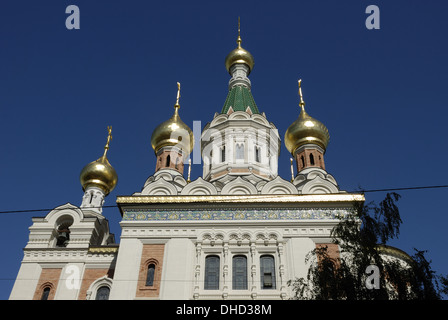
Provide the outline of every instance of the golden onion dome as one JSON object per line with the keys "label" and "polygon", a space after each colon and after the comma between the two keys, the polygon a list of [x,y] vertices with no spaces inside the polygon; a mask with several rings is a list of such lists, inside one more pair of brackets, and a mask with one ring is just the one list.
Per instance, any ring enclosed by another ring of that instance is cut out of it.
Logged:
{"label": "golden onion dome", "polygon": [[301,146],[307,144],[315,144],[321,147],[325,151],[330,139],[329,133],[327,127],[321,122],[308,115],[304,108],[305,104],[303,100],[300,84],[301,84],[301,80],[299,80],[299,88],[301,112],[297,120],[292,123],[287,130],[284,138],[286,147],[290,153],[294,155],[295,151]]}
{"label": "golden onion dome", "polygon": [[109,133],[104,153],[102,157],[86,165],[82,170],[80,176],[80,181],[84,191],[90,187],[97,187],[101,189],[105,192],[105,195],[107,195],[114,189],[116,185],[118,180],[118,176],[115,170],[111,165],[108,160],[106,156],[111,138],[112,138],[111,133],[112,128],[108,126]]}
{"label": "golden onion dome", "polygon": [[180,83],[178,83],[178,89],[177,100],[174,107],[175,109],[173,116],[169,119],[162,123],[157,126],[153,132],[151,138],[151,144],[156,154],[162,148],[168,146],[175,146],[182,150],[186,155],[190,154],[193,149],[194,145],[194,138],[192,130],[182,121],[179,115],[179,111]]}
{"label": "golden onion dome", "polygon": [[251,53],[243,48],[241,46],[242,40],[240,34],[240,23],[238,20],[238,34],[237,43],[238,47],[231,51],[227,56],[225,60],[225,65],[228,72],[230,73],[230,70],[231,66],[237,63],[245,64],[249,67],[249,71],[248,74],[250,73],[254,66],[254,59]]}

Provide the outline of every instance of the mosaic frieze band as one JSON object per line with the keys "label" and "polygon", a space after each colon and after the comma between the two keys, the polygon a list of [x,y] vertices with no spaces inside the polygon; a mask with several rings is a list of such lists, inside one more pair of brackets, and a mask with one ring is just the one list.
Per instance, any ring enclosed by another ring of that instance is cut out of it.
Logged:
{"label": "mosaic frieze band", "polygon": [[141,209],[123,209],[123,221],[168,221],[191,220],[253,220],[279,220],[324,219],[339,219],[347,214],[347,210],[338,208],[332,209],[272,209],[232,210],[165,210],[159,209],[155,210]]}

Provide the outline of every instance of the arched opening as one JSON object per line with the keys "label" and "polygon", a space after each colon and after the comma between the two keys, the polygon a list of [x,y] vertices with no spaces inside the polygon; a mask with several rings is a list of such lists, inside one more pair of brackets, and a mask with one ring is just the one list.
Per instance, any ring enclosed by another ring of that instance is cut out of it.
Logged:
{"label": "arched opening", "polygon": [[247,257],[243,255],[238,255],[233,257],[232,262],[232,286],[233,290],[247,290]]}
{"label": "arched opening", "polygon": [[49,298],[50,293],[51,289],[50,287],[45,287],[42,292],[41,299],[42,300],[48,300]]}
{"label": "arched opening", "polygon": [[95,300],[109,300],[110,288],[107,286],[101,286],[97,291],[96,295]]}
{"label": "arched opening", "polygon": [[205,260],[205,268],[204,289],[207,290],[219,290],[220,260],[219,256],[211,255],[212,256],[207,256]]}
{"label": "arched opening", "polygon": [[264,255],[260,257],[260,267],[261,285],[261,289],[275,289],[276,287],[275,276],[275,266],[274,257],[270,255]]}
{"label": "arched opening", "polygon": [[56,236],[55,234],[56,241],[55,246],[58,247],[65,247],[69,244],[71,231],[70,232],[70,227],[73,223],[73,218],[70,216],[63,216],[58,219],[58,221],[56,231]]}
{"label": "arched opening", "polygon": [[311,165],[315,165],[314,156],[313,154],[310,154],[309,159],[310,157],[310,163]]}
{"label": "arched opening", "polygon": [[169,154],[166,159],[166,167],[170,167],[170,165],[171,159]]}
{"label": "arched opening", "polygon": [[255,147],[255,160],[256,162],[260,162],[260,147],[256,146]]}
{"label": "arched opening", "polygon": [[147,286],[152,286],[154,285],[154,281],[155,271],[156,265],[154,263],[150,263],[147,270],[146,285]]}
{"label": "arched opening", "polygon": [[236,159],[244,159],[244,144],[242,143],[237,143],[236,146]]}
{"label": "arched opening", "polygon": [[224,145],[221,149],[221,162],[225,162],[226,156],[225,157],[226,153],[226,149]]}

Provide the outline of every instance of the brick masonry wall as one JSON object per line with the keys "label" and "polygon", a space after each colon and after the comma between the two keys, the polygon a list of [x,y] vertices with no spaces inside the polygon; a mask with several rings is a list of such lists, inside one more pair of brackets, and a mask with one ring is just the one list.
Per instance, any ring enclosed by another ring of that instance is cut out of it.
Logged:
{"label": "brick masonry wall", "polygon": [[[176,170],[180,173],[183,174],[184,169],[184,165],[183,161],[182,154],[169,150],[164,150],[159,154],[157,155],[156,172],[161,169],[166,168],[168,168]],[[170,159],[169,166],[166,166],[167,156],[170,156]],[[177,162],[177,169],[176,166],[176,160]]]}
{"label": "brick masonry wall", "polygon": [[[112,279],[113,277],[114,269],[104,268],[95,268],[93,269],[85,269],[78,297],[79,300],[85,300],[87,296],[87,291],[91,284],[98,279],[103,277],[106,276]],[[91,299],[95,299],[95,296],[92,296]],[[92,293],[93,295],[96,293]]]}
{"label": "brick masonry wall", "polygon": [[[143,246],[139,274],[139,278],[138,282],[137,287],[136,297],[151,297],[155,298],[158,297],[160,292],[161,278],[163,270],[163,260],[165,245],[163,244],[144,244]],[[148,267],[151,263],[155,265],[154,281],[152,286],[147,286],[146,282]]]}
{"label": "brick masonry wall", "polygon": [[34,300],[41,300],[42,295],[45,288],[50,287],[50,292],[47,300],[53,300],[55,295],[55,294],[61,274],[62,268],[46,268],[42,269],[33,299]]}
{"label": "brick masonry wall", "polygon": [[[298,172],[308,167],[319,167],[325,170],[324,157],[322,153],[319,150],[315,149],[305,149],[300,152],[296,152],[296,160],[297,168]],[[314,165],[311,164],[310,159],[310,155],[312,154],[314,158]],[[302,156],[303,158],[303,163],[302,160]]]}

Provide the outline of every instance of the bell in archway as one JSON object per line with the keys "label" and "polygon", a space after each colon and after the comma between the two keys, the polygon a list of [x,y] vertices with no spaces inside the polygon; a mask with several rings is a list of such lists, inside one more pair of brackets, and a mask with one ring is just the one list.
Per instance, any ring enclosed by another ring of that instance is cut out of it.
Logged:
{"label": "bell in archway", "polygon": [[61,230],[63,231],[59,231],[59,234],[57,238],[57,246],[60,247],[64,247],[68,244],[69,240],[69,232],[66,231],[68,230]]}

